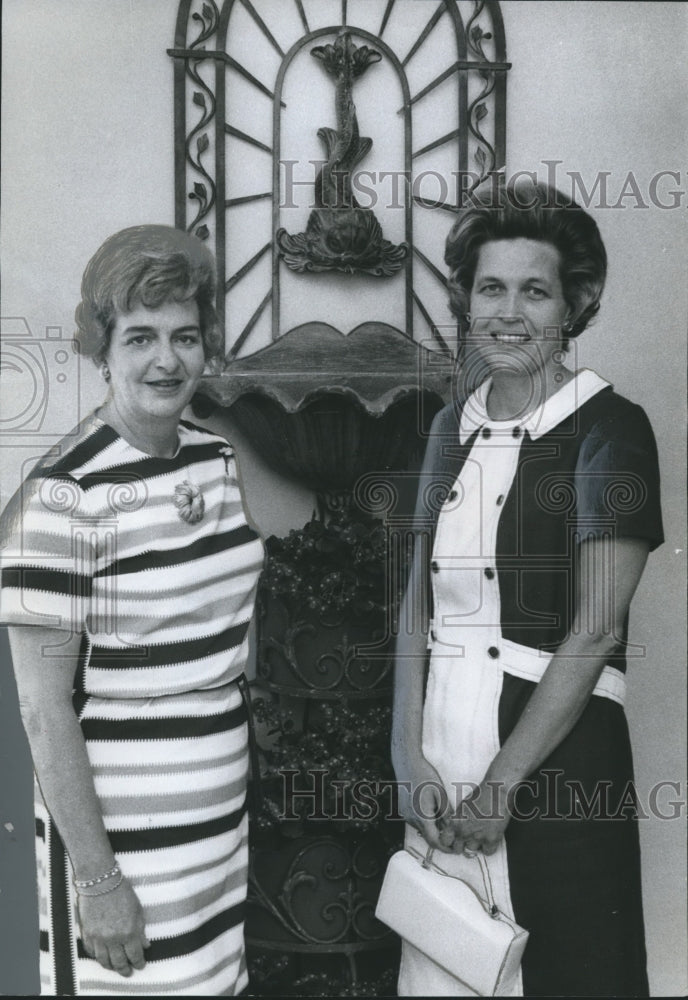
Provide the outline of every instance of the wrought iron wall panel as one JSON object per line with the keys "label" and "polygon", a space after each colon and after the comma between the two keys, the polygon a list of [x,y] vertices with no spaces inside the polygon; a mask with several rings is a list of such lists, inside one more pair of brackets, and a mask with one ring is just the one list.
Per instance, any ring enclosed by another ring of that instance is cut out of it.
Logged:
{"label": "wrought iron wall panel", "polygon": [[[389,752],[394,625],[404,581],[415,486],[407,470],[416,463],[433,416],[451,394],[453,321],[448,313],[443,256],[444,237],[465,192],[503,167],[506,64],[499,4],[479,0],[181,0],[175,44],[176,224],[210,242],[219,270],[218,311],[225,319],[228,364],[223,374],[205,379],[205,393],[231,412],[235,424],[272,469],[316,490],[319,515],[284,539],[269,538],[256,615],[257,673],[266,696],[255,702],[261,778],[253,787],[246,935],[252,996],[393,995],[398,963],[398,938],[373,917],[387,857],[402,843],[403,825],[381,791],[394,780]],[[369,813],[352,794],[361,785],[376,790]],[[307,805],[316,781],[323,802],[313,815]]]}
{"label": "wrought iron wall panel", "polygon": [[[442,255],[443,236],[466,189],[503,168],[505,156],[506,50],[499,3],[485,0],[253,0],[181,0],[174,48],[169,50],[175,64],[176,224],[212,242],[220,276],[218,311],[226,320],[228,358],[250,353],[286,332],[280,294],[286,280],[297,297],[308,289],[316,305],[324,287],[332,289],[334,309],[330,315],[312,314],[309,319],[332,321],[345,295],[369,294],[370,280],[332,275],[310,277],[294,285],[274,236],[283,219],[285,168],[280,166],[287,110],[284,96],[290,70],[302,54],[334,41],[343,28],[349,28],[354,45],[377,49],[396,82],[402,100],[384,128],[398,130],[404,163],[394,164],[392,173],[403,173],[401,180],[376,179],[376,212],[384,230],[397,225],[391,210],[403,214],[403,240],[410,248],[399,274],[378,280],[380,316],[367,314],[363,319],[390,319],[390,301],[404,303],[397,325],[418,341],[432,337],[439,348],[447,350],[437,318],[445,300]],[[388,134],[372,114],[368,96],[373,83],[361,81],[355,92],[362,134],[373,136],[374,148],[384,147]],[[322,155],[314,133],[323,122],[308,116],[308,95],[304,95],[302,160]],[[323,75],[310,95],[330,93],[332,87]]]}

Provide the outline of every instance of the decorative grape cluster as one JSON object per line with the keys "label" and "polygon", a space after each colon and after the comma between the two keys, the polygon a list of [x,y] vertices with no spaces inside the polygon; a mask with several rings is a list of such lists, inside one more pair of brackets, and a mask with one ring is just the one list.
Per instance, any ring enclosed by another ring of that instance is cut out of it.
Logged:
{"label": "decorative grape cluster", "polygon": [[352,610],[360,616],[386,607],[387,589],[387,539],[384,525],[378,520],[349,507],[333,513],[327,522],[314,517],[301,529],[292,529],[286,538],[269,537],[266,542],[267,558],[261,582],[261,587],[274,596],[290,599],[320,614]]}
{"label": "decorative grape cluster", "polygon": [[262,955],[254,955],[249,952],[249,968],[252,986],[261,990],[249,996],[350,997],[360,996],[367,997],[390,997],[395,995],[397,966],[387,968],[378,976],[372,979],[350,981],[350,975],[342,970],[339,975],[335,966],[331,972],[310,972],[295,977],[293,973],[294,961],[298,962],[298,957],[272,953],[268,956]]}
{"label": "decorative grape cluster", "polygon": [[[271,700],[259,698],[253,704],[254,715],[257,722],[267,730],[270,746],[263,751],[265,769],[263,775],[263,809],[256,821],[259,828],[268,829],[278,822],[283,814],[283,773],[299,772],[294,787],[307,790],[313,788],[313,776],[307,772],[313,770],[325,773],[322,804],[327,815],[338,818],[350,829],[366,830],[379,824],[388,811],[383,803],[368,816],[351,815],[349,795],[355,782],[365,782],[374,790],[380,783],[392,780],[393,774],[389,758],[389,736],[391,721],[390,705],[375,705],[366,707],[340,702],[311,702],[308,726],[302,730],[296,725],[292,711]],[[282,833],[294,836],[301,835],[311,803],[305,798],[295,800],[294,811],[301,814],[301,820],[282,824]]]}

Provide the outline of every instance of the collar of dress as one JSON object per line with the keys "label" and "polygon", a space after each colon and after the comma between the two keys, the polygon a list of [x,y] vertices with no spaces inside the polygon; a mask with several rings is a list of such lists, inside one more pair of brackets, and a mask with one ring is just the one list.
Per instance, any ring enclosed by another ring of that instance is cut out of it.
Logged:
{"label": "collar of dress", "polygon": [[532,439],[537,439],[558,425],[563,420],[578,409],[582,404],[610,384],[591,369],[580,369],[570,382],[550,396],[544,403],[518,419],[503,421],[492,420],[487,413],[486,404],[492,381],[491,377],[487,379],[468,397],[462,411],[460,423],[460,440],[463,445],[475,432],[485,426],[511,435],[517,426],[528,433]]}

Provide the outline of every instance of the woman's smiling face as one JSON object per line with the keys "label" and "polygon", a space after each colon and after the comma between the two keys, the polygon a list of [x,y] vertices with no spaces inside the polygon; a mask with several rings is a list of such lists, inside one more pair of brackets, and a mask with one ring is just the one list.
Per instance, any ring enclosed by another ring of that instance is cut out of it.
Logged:
{"label": "woman's smiling face", "polygon": [[178,422],[184,408],[190,400],[206,364],[197,303],[190,300],[181,302],[169,301],[154,309],[139,305],[127,313],[118,313],[113,327],[106,359],[111,375],[111,391],[118,410],[131,426],[147,420]]}
{"label": "woman's smiling face", "polygon": [[562,330],[568,310],[560,278],[560,258],[558,250],[547,242],[522,238],[490,241],[481,246],[470,298],[471,326],[466,338],[467,365],[478,360],[489,368],[492,374],[502,371],[515,375],[530,376],[543,373],[556,365],[551,355],[561,351],[564,337]]}

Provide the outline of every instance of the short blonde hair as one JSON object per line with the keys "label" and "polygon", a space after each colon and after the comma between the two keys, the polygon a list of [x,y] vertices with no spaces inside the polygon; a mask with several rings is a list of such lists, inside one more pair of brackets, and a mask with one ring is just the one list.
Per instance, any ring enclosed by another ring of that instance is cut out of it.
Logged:
{"label": "short blonde hair", "polygon": [[149,308],[156,308],[170,300],[179,302],[193,300],[197,303],[205,360],[214,361],[222,356],[224,344],[214,304],[217,284],[215,263],[211,252],[197,237],[169,226],[149,224],[124,229],[109,237],[96,252],[85,269],[81,286],[82,299],[75,311],[76,331],[74,338],[81,354],[92,358],[97,365],[102,363],[109,348],[112,330],[118,313],[130,311],[138,303]]}

